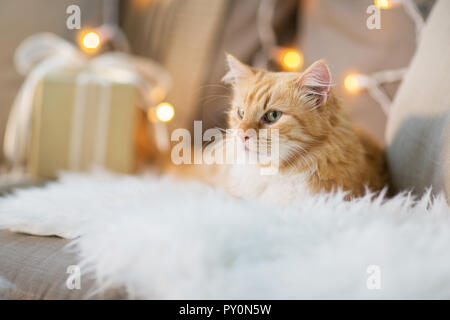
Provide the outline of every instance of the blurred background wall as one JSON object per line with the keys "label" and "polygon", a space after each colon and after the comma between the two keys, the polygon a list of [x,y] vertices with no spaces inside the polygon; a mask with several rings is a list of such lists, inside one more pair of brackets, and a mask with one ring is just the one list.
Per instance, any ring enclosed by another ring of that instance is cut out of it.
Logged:
{"label": "blurred background wall", "polygon": [[[174,80],[174,86],[166,99],[175,106],[176,116],[170,124],[171,128],[190,127],[194,119],[204,119],[204,129],[213,126],[225,126],[224,112],[228,104],[229,90],[219,82],[225,71],[224,51],[228,51],[247,63],[251,63],[261,48],[256,27],[257,11],[261,0],[121,0],[120,5],[120,23],[130,40],[132,52],[139,55],[152,58],[166,66]],[[386,117],[376,102],[364,92],[353,95],[343,89],[343,78],[351,71],[370,73],[389,68],[407,67],[415,49],[414,26],[400,7],[382,11],[380,30],[368,30],[366,26],[367,8],[373,0],[281,0],[277,2],[273,24],[278,44],[284,46],[293,46],[300,49],[305,59],[304,68],[318,58],[325,58],[329,61],[338,94],[342,96],[344,104],[357,124],[367,129],[381,141],[383,140]],[[82,13],[82,26],[95,26],[102,22],[103,0],[36,0],[2,0],[0,4],[0,83],[0,147],[9,109],[23,78],[16,73],[13,64],[13,52],[22,40],[31,34],[43,31],[54,32],[72,41],[76,32],[66,28],[66,7],[71,4],[80,5]],[[419,0],[425,13],[435,1]],[[395,93],[397,83],[385,87],[391,96]],[[272,64],[273,70],[280,69]]]}
{"label": "blurred background wall", "polygon": [[[305,66],[320,58],[326,58],[330,65],[336,87],[336,92],[342,99],[345,106],[358,125],[365,128],[383,142],[387,116],[383,112],[379,104],[370,97],[366,91],[352,93],[344,88],[344,80],[347,75],[354,72],[368,74],[388,69],[395,69],[407,67],[414,54],[416,48],[415,29],[414,23],[401,6],[386,10],[381,10],[381,29],[369,30],[366,26],[366,19],[370,16],[366,12],[368,6],[374,3],[370,0],[345,0],[341,1],[325,0],[315,1],[303,1],[302,19],[299,26],[299,43],[305,58]],[[416,0],[422,13],[426,17],[435,1],[431,0]],[[384,89],[392,99],[398,87],[399,82],[382,85]]]}
{"label": "blurred background wall", "polygon": [[[256,26],[257,13],[261,0],[211,0],[207,1],[203,0],[179,0],[161,1],[123,1],[121,25],[130,38],[131,46],[137,54],[151,57],[165,65],[174,78],[174,89],[169,93],[168,100],[176,107],[177,115],[170,124],[172,128],[190,127],[193,119],[203,119],[204,129],[214,126],[225,126],[224,111],[228,102],[229,91],[220,82],[225,72],[225,52],[231,53],[249,64],[261,47]],[[278,35],[280,44],[292,44],[295,40],[300,2],[296,0],[284,0],[277,3],[273,24]]]}

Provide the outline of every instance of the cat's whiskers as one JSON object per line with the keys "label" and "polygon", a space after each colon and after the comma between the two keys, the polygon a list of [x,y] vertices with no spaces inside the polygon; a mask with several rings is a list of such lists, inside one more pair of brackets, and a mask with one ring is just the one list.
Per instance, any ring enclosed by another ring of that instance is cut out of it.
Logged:
{"label": "cat's whiskers", "polygon": [[287,162],[289,168],[293,171],[298,171],[299,167],[298,162],[304,167],[306,167],[308,173],[312,173],[317,171],[317,167],[313,165],[314,161],[308,154],[304,147],[300,145],[295,145],[293,146],[289,146],[287,150],[288,155],[287,159],[283,160]]}

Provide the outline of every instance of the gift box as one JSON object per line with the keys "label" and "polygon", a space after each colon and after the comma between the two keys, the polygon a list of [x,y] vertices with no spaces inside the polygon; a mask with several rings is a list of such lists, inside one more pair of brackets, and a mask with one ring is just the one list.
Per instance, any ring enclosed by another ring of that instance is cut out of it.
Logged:
{"label": "gift box", "polygon": [[146,123],[138,119],[145,117],[138,104],[136,87],[130,84],[104,80],[91,73],[58,72],[46,76],[37,87],[34,102],[28,166],[30,174],[34,177],[53,178],[61,170],[89,170],[95,166],[103,167],[120,173],[133,173],[136,169],[138,160],[137,139],[139,131],[147,129],[137,127]]}
{"label": "gift box", "polygon": [[155,134],[158,123],[147,122],[147,112],[156,106],[163,99],[171,84],[170,76],[163,68],[153,61],[118,52],[103,53],[97,56],[88,56],[70,43],[52,34],[37,34],[23,41],[16,51],[15,59],[16,67],[26,78],[14,102],[7,125],[4,147],[5,155],[13,167],[26,167],[33,178],[55,178],[60,170],[81,171],[88,171],[95,167],[102,167],[119,173],[134,173],[142,162],[156,158],[161,145],[161,134]]}

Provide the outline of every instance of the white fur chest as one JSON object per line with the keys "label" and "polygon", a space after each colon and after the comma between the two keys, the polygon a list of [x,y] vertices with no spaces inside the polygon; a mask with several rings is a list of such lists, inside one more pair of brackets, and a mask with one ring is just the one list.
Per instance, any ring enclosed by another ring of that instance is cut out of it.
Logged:
{"label": "white fur chest", "polygon": [[262,175],[259,167],[252,165],[235,165],[230,168],[227,178],[227,188],[230,193],[237,197],[248,199],[257,199],[265,202],[283,205],[288,204],[294,200],[302,198],[311,195],[307,182],[307,174],[303,173],[288,174]]}

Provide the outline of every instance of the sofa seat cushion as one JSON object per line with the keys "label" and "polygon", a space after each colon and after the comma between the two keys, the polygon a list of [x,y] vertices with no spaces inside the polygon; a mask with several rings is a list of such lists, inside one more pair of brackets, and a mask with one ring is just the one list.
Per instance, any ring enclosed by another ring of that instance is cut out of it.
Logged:
{"label": "sofa seat cushion", "polygon": [[[89,299],[113,299],[124,298],[125,294],[119,289],[92,295],[95,280],[80,269],[81,273],[79,290],[73,286],[67,286],[66,282],[71,275],[69,266],[77,266],[77,257],[73,249],[67,248],[68,240],[55,237],[41,237],[14,233],[0,229],[0,278],[4,280],[0,294],[0,299]],[[75,284],[74,280],[68,283]],[[8,282],[5,287],[4,282]]]}

